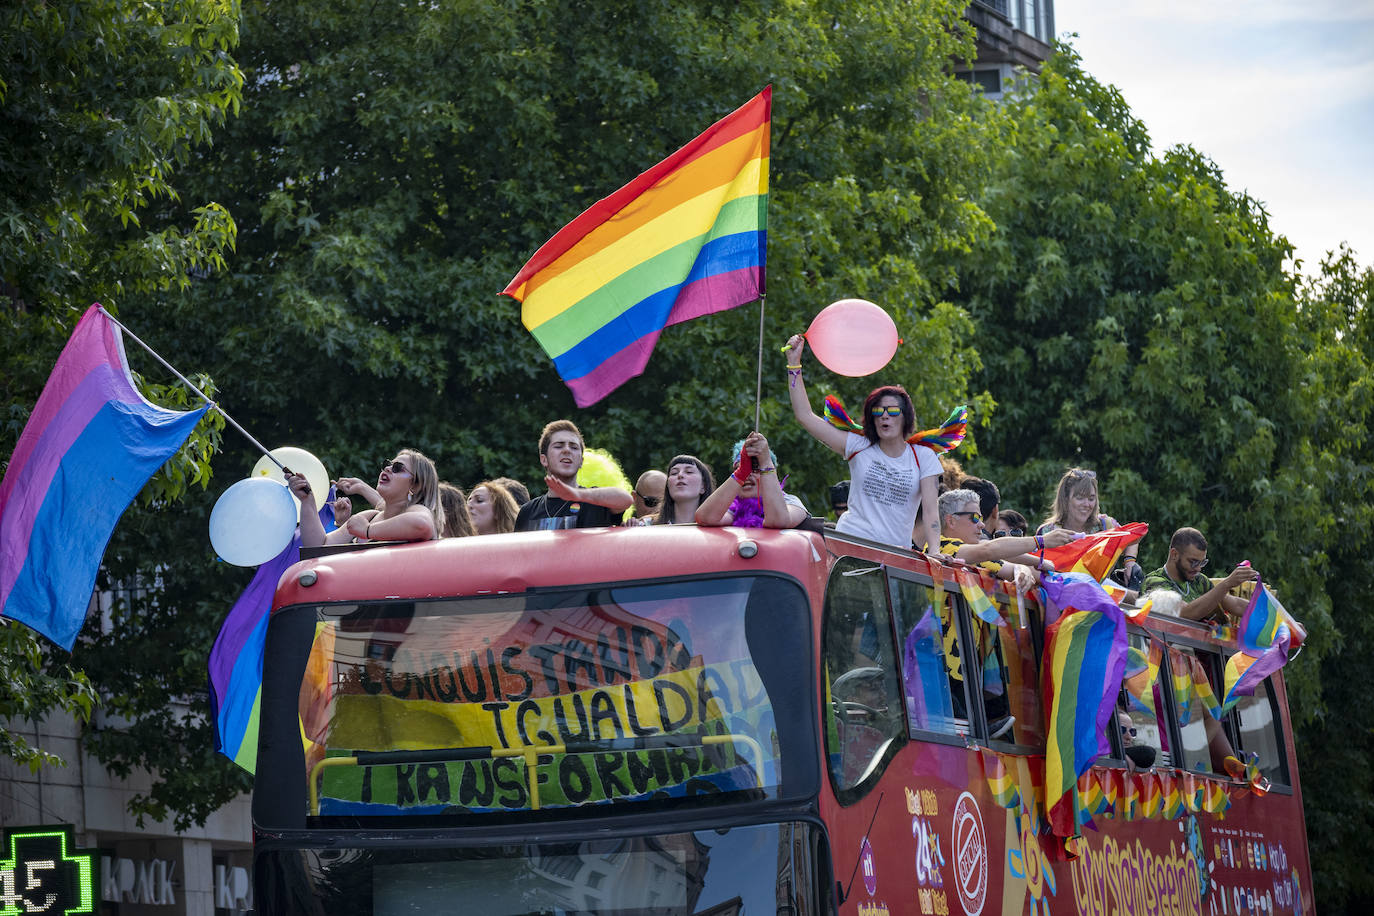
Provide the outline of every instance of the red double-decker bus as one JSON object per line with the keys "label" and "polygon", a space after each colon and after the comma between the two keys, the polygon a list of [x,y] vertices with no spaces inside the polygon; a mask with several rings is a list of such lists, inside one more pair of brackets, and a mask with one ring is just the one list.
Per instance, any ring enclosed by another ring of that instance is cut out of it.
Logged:
{"label": "red double-decker bus", "polygon": [[[1200,677],[1216,687],[1231,645],[1193,622],[1154,617],[1130,630],[1135,660],[1122,687],[1111,749],[1079,782],[1087,826],[1071,857],[1042,823],[1045,717],[1039,703],[1044,631],[1039,609],[984,582],[1007,625],[974,620],[947,569],[917,555],[824,531],[665,527],[524,533],[316,552],[282,577],[267,635],[254,800],[256,910],[264,914],[759,914],[1243,914],[1312,913],[1313,901],[1297,763],[1281,673],[1219,719],[1206,711]],[[1222,770],[1222,752],[1254,763],[1239,779]]]}

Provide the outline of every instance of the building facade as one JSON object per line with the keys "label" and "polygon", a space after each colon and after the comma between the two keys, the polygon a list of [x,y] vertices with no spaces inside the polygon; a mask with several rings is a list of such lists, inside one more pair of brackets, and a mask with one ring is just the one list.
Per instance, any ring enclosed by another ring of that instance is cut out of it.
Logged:
{"label": "building facade", "polygon": [[98,849],[100,916],[230,916],[252,910],[250,803],[247,795],[216,811],[203,826],[177,832],[171,823],[146,820],[141,826],[128,811],[128,802],[136,793],[149,791],[151,780],[146,772],[133,772],[128,779],[118,778],[81,750],[80,726],[69,717],[54,715],[38,724],[4,721],[5,729],[45,748],[69,762],[66,767],[40,767],[36,773],[7,759],[0,759],[0,826],[9,831],[21,827],[73,825],[78,847]]}
{"label": "building facade", "polygon": [[957,71],[960,76],[980,86],[989,98],[998,98],[1014,86],[1018,69],[1037,72],[1053,51],[1055,24],[1053,0],[973,0],[966,9],[965,17],[977,30],[977,56],[971,67],[963,67]]}

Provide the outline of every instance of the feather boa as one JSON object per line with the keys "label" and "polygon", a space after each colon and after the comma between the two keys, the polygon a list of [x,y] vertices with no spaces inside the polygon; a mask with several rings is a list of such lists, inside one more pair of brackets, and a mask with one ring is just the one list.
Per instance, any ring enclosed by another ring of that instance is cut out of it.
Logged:
{"label": "feather boa", "polygon": [[[731,504],[729,510],[733,518],[732,527],[762,528],[764,524],[764,511],[761,497],[743,497],[737,496]],[[786,477],[779,481],[780,489],[785,490]]]}

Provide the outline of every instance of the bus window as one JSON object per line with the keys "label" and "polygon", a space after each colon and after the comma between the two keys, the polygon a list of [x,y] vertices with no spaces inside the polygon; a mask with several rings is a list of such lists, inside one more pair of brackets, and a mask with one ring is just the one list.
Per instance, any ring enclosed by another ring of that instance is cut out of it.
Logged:
{"label": "bus window", "polygon": [[1170,646],[1167,651],[1174,710],[1182,745],[1175,757],[1175,764],[1181,768],[1196,772],[1225,773],[1223,759],[1234,752],[1219,720],[1218,692],[1214,675],[1216,655],[1186,647]]}
{"label": "bus window", "polygon": [[[1013,600],[999,603],[998,608],[1008,625],[995,628],[997,660],[1008,711],[1014,722],[1013,731],[1007,738],[1017,744],[1030,747],[1042,747],[1045,740],[1045,728],[1040,692],[1039,658],[1034,637],[1039,625],[1031,605]],[[987,689],[990,673],[984,668],[984,684]],[[989,711],[989,722],[994,718]]]}
{"label": "bus window", "polygon": [[1125,754],[1139,768],[1147,768],[1152,765],[1169,766],[1171,762],[1158,714],[1164,695],[1159,679],[1163,650],[1161,645],[1143,633],[1129,631],[1128,636],[1128,653],[1117,717],[1118,730]]}
{"label": "bus window", "polygon": [[1270,689],[1270,680],[1266,679],[1257,686],[1253,696],[1242,696],[1235,707],[1241,751],[1247,754],[1253,752],[1259,754],[1259,764],[1262,774],[1274,784],[1289,785],[1279,734],[1276,705]]}
{"label": "bus window", "polygon": [[860,789],[840,798],[848,804],[862,795],[863,785],[880,773],[904,733],[883,567],[870,561],[841,556],[832,568],[826,591],[823,643],[823,659],[830,716],[827,737],[831,775],[838,792]]}
{"label": "bus window", "polygon": [[[967,730],[958,726],[954,717],[952,689],[960,692],[959,705],[964,709],[966,701],[962,694],[962,681],[951,681],[944,648],[944,631],[941,614],[932,603],[933,587],[913,580],[893,577],[891,583],[893,609],[901,642],[902,676],[908,724],[912,731],[954,736]],[[949,602],[949,596],[942,593],[943,600]]]}
{"label": "bus window", "polygon": [[807,644],[803,595],[793,584],[766,577],[731,577],[638,585],[608,585],[504,596],[321,608],[298,694],[308,814],[322,817],[470,816],[663,800],[685,802],[710,796],[775,797],[782,780],[782,749],[774,698],[796,692],[802,683],[788,673]]}

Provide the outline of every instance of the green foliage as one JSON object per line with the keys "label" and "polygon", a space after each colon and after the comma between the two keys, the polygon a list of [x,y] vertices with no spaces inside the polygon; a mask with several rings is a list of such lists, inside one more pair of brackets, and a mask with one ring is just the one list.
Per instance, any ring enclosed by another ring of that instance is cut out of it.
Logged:
{"label": "green foliage", "polygon": [[1311,469],[1303,498],[1323,510],[1323,551],[1338,642],[1322,656],[1320,666],[1321,714],[1301,723],[1297,737],[1302,766],[1309,837],[1322,912],[1362,912],[1374,896],[1374,878],[1361,858],[1374,817],[1374,781],[1367,764],[1374,752],[1374,712],[1368,704],[1369,657],[1365,647],[1374,644],[1374,624],[1364,606],[1374,587],[1374,564],[1368,559],[1374,538],[1374,442],[1369,429],[1374,407],[1374,267],[1361,268],[1347,247],[1324,258],[1316,278],[1302,286],[1298,334],[1304,356],[1299,384],[1307,415],[1304,429]]}
{"label": "green foliage", "polygon": [[[172,174],[210,141],[212,130],[239,104],[242,76],[228,53],[237,39],[238,6],[230,0],[91,0],[75,4],[17,0],[0,8],[0,366],[0,454],[9,455],[76,319],[93,300],[116,309],[131,296],[171,293],[220,268],[234,244],[235,226],[226,209],[212,202],[185,206]],[[0,627],[0,716],[36,720],[58,708],[84,721],[110,685],[82,671],[84,649],[71,661],[20,625]],[[163,511],[195,484],[205,487],[222,420],[203,421],[186,447],[149,483],[139,505]],[[61,762],[9,732],[0,735],[0,752],[31,766]],[[184,408],[200,401],[185,389],[143,386],[153,400]],[[153,521],[135,508],[128,516],[148,526]],[[131,342],[133,365],[144,365]]]}

